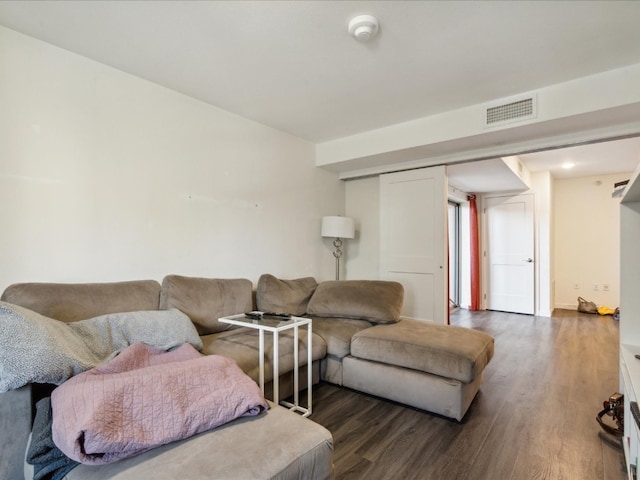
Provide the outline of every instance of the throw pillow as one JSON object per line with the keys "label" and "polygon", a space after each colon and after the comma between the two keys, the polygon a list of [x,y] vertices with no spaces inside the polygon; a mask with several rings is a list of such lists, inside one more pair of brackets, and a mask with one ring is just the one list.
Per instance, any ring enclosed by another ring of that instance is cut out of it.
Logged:
{"label": "throw pillow", "polygon": [[316,280],[312,277],[307,277],[290,280],[285,280],[279,279],[270,274],[263,274],[259,279],[257,287],[256,297],[258,310],[263,311],[281,313],[286,313],[297,316],[305,314],[307,309],[307,305],[318,284]]}

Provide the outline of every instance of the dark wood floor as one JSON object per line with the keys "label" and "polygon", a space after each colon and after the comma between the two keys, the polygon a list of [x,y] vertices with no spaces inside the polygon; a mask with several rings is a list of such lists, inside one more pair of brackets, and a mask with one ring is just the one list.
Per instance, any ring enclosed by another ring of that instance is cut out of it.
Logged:
{"label": "dark wood floor", "polygon": [[627,478],[620,442],[601,432],[595,418],[605,399],[619,388],[618,369],[618,323],[609,316],[580,315],[572,311],[555,311],[553,319],[496,312],[471,312],[460,310],[452,315],[452,324],[483,330],[495,338],[495,356],[485,371],[485,382],[462,423],[325,383],[318,386],[314,393],[314,412],[311,418],[329,429],[334,437],[336,479],[341,480],[353,479],[516,480],[621,480]]}

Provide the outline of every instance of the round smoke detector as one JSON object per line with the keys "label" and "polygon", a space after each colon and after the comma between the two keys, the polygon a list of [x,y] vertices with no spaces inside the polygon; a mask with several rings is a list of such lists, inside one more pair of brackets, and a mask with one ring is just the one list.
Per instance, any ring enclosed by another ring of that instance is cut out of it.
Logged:
{"label": "round smoke detector", "polygon": [[367,41],[376,35],[379,29],[379,23],[377,18],[372,15],[360,15],[351,19],[348,25],[348,30],[350,34],[360,41]]}

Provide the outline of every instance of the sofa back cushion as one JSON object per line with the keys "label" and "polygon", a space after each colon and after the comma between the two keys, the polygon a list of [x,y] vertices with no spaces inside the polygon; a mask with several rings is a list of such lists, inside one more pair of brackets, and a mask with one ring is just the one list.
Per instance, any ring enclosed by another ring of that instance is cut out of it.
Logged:
{"label": "sofa back cushion", "polygon": [[307,277],[290,280],[281,280],[270,274],[263,274],[259,279],[257,287],[256,298],[257,306],[258,310],[267,312],[286,313],[299,316],[305,314],[307,310],[307,305],[318,284],[316,280],[312,277]]}
{"label": "sofa back cushion", "polygon": [[177,308],[190,317],[200,335],[221,332],[232,327],[217,320],[221,317],[246,312],[253,309],[252,282],[246,279],[222,279],[187,277],[176,275],[168,275],[163,280],[160,301],[160,309],[166,309]]}
{"label": "sofa back cushion", "polygon": [[101,315],[114,313],[140,311],[158,310],[160,294],[160,284],[154,280],[138,280],[121,282],[105,283],[23,283],[9,285],[2,295],[1,300],[9,303],[27,308],[47,317],[66,322],[72,322],[86,319]]}
{"label": "sofa back cushion", "polygon": [[367,320],[377,324],[393,323],[399,320],[402,307],[404,291],[402,285],[397,282],[372,280],[352,280],[350,281],[327,281],[319,284],[309,302],[307,308],[307,313],[312,316],[350,318]]}

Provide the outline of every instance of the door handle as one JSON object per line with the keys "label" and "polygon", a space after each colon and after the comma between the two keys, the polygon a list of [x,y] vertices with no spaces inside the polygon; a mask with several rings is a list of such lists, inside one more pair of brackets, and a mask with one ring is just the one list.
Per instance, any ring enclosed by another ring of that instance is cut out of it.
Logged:
{"label": "door handle", "polygon": [[530,263],[534,262],[533,261],[533,259],[531,258],[527,258],[525,261],[525,262]]}

